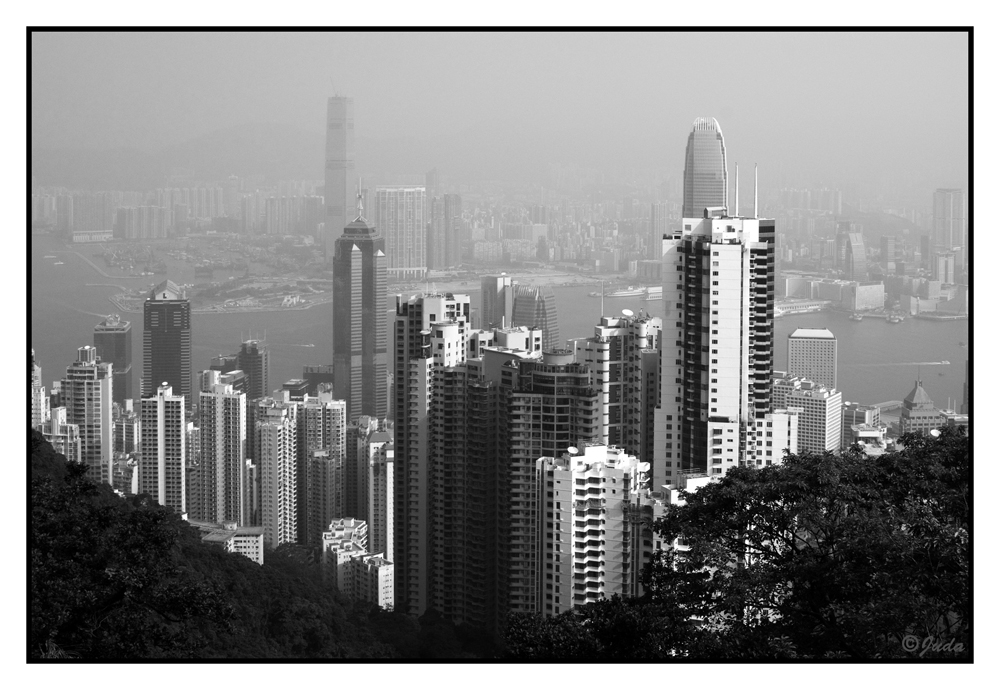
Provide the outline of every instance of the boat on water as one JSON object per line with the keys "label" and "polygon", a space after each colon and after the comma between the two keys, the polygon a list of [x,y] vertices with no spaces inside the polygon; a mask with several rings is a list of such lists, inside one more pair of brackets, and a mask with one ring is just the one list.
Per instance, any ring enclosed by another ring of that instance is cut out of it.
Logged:
{"label": "boat on water", "polygon": [[855,321],[861,321],[863,320],[863,316],[861,314],[857,313],[852,313],[849,317],[850,320]]}
{"label": "boat on water", "polygon": [[603,293],[594,291],[587,294],[591,297],[601,297]]}
{"label": "boat on water", "polygon": [[611,298],[634,296],[642,295],[647,291],[642,287],[637,288],[633,286],[629,286],[628,288],[620,289],[614,291],[606,294],[605,296]]}
{"label": "boat on water", "polygon": [[44,258],[47,259],[54,259],[58,257],[51,255],[50,255],[45,255]]}
{"label": "boat on water", "polygon": [[941,364],[946,365],[950,365],[950,361],[947,360],[943,360],[941,363]]}
{"label": "boat on water", "polygon": [[53,265],[64,265],[64,262],[58,261],[56,263],[55,261]]}
{"label": "boat on water", "polygon": [[646,301],[658,300],[662,300],[663,296],[662,287],[650,287],[647,291],[646,297]]}
{"label": "boat on water", "polygon": [[886,316],[886,321],[891,324],[896,324],[900,323],[904,320],[900,315],[891,314]]}

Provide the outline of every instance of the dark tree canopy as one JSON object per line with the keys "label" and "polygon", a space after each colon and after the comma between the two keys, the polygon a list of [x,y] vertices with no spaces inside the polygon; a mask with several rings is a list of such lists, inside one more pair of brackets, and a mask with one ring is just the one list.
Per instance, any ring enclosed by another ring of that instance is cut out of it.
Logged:
{"label": "dark tree canopy", "polygon": [[[671,508],[654,527],[667,544],[681,537],[688,548],[658,553],[643,574],[645,595],[638,599],[600,601],[554,619],[514,616],[507,630],[507,657],[523,659],[612,659],[629,658],[780,659],[969,658],[970,610],[969,535],[969,440],[964,429],[945,428],[939,437],[912,435],[903,438],[904,450],[870,458],[855,450],[835,454],[788,456],[782,464],[761,469],[739,468],[686,497],[686,505]],[[953,643],[946,649],[924,648],[924,640]],[[908,635],[922,644],[919,650],[911,652],[903,641]]]}

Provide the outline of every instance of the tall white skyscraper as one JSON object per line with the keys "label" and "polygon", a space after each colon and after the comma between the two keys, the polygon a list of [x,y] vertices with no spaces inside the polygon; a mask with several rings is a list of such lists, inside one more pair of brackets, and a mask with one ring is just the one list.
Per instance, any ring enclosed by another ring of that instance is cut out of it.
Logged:
{"label": "tall white skyscraper", "polygon": [[799,328],[788,335],[788,368],[787,373],[791,376],[798,376],[828,388],[837,388],[837,339],[829,329]]}
{"label": "tall white skyscraper", "polygon": [[702,218],[682,218],[682,229],[663,241],[663,317],[660,408],[655,415],[653,485],[677,484],[680,471],[721,475],[747,457],[746,432],[756,419],[770,411],[770,378],[772,367],[775,234],[773,220],[724,215],[723,209],[709,209]]}
{"label": "tall white skyscraper", "polygon": [[505,328],[513,325],[513,312],[514,290],[512,277],[505,274],[498,275],[481,276],[481,292],[480,327],[484,330],[495,328]]}
{"label": "tall white skyscraper", "polygon": [[202,373],[202,388],[200,392],[200,483],[202,515],[192,517],[213,522],[235,521],[239,526],[250,525],[250,506],[247,494],[249,490],[246,462],[247,430],[246,394],[234,391],[232,383],[226,383],[231,377],[218,371],[209,370]]}
{"label": "tall white skyscraper", "polygon": [[187,430],[185,416],[185,397],[173,394],[172,387],[166,384],[158,386],[155,397],[141,399],[141,452],[139,464],[139,491],[150,495],[160,504],[182,514],[187,513],[186,486],[187,448]]}
{"label": "tall white skyscraper", "polygon": [[88,466],[87,476],[95,482],[112,484],[113,478],[113,373],[111,364],[100,362],[95,347],[86,346],[78,349],[76,361],[69,366],[61,384],[63,403],[67,411],[67,423],[78,425],[81,438],[81,461]]}
{"label": "tall white skyscraper", "polygon": [[259,457],[255,459],[260,479],[260,511],[265,543],[274,549],[284,543],[294,543],[298,536],[297,516],[298,511],[297,460],[298,451],[297,436],[297,404],[290,402],[278,401],[272,398],[262,398],[256,405],[255,419],[256,451]]}
{"label": "tall white skyscraper", "polygon": [[355,195],[354,191],[357,181],[355,174],[354,118],[353,98],[336,96],[328,98],[325,167],[325,185],[324,202],[326,209],[324,220],[325,248],[327,260],[334,256],[334,243],[353,216]]}
{"label": "tall white skyscraper", "polygon": [[381,233],[385,240],[385,252],[388,260],[387,275],[399,279],[423,279],[427,271],[426,236],[426,219],[425,215],[426,195],[424,186],[388,185],[376,187],[372,214],[374,225]]}

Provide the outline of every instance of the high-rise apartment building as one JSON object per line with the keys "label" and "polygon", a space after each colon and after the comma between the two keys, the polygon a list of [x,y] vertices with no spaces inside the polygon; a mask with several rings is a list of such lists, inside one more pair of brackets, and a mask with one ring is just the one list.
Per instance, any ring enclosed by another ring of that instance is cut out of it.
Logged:
{"label": "high-rise apartment building", "polygon": [[198,503],[203,512],[196,516],[192,506],[192,518],[212,522],[234,522],[241,527],[250,524],[250,504],[248,497],[250,486],[247,467],[247,419],[246,394],[234,390],[227,374],[209,370],[205,374],[199,396],[200,432],[200,499]]}
{"label": "high-rise apartment building", "polygon": [[114,403],[123,404],[125,399],[132,399],[132,388],[131,384],[132,370],[132,338],[130,322],[122,320],[118,314],[111,314],[94,327],[94,346],[100,359],[113,365],[114,395]]}
{"label": "high-rise apartment building", "polygon": [[61,401],[67,412],[67,423],[78,425],[81,439],[81,460],[88,468],[87,475],[93,482],[111,484],[113,479],[113,369],[111,364],[99,361],[95,347],[86,346],[77,349],[77,360],[69,366],[61,383]]}
{"label": "high-rise apartment building", "polygon": [[52,408],[50,418],[42,423],[38,427],[43,436],[52,446],[55,452],[64,455],[68,462],[77,463],[82,463],[81,446],[81,439],[78,424],[67,424],[66,408],[62,407]]}
{"label": "high-rise apartment building", "polygon": [[773,382],[773,404],[775,410],[798,411],[798,447],[800,452],[822,453],[826,451],[836,452],[841,449],[843,416],[842,394],[834,389],[825,387],[799,377],[790,376],[785,372],[775,371]]}
{"label": "high-rise apartment building", "polygon": [[828,388],[837,388],[837,339],[829,329],[799,328],[788,335],[788,364],[787,373],[791,376],[801,377]]}
{"label": "high-rise apartment building", "polygon": [[354,199],[355,171],[354,106],[352,97],[328,97],[326,123],[325,187],[324,200],[326,211],[324,219],[325,251],[328,259],[334,255],[336,241],[341,235],[350,218],[351,208]]}
{"label": "high-rise apartment building", "polygon": [[298,442],[298,526],[300,543],[319,545],[323,532],[329,525],[332,518],[344,516],[345,494],[344,468],[346,449],[347,408],[345,400],[334,400],[331,392],[323,391],[317,396],[306,396],[297,404]]}
{"label": "high-rise apartment building", "polygon": [[669,230],[669,204],[666,202],[651,203],[650,222],[650,232],[649,259],[659,261],[661,258],[662,240]]}
{"label": "high-rise apartment building", "polygon": [[702,218],[682,218],[682,228],[663,241],[663,317],[660,408],[657,412],[653,464],[653,486],[677,484],[680,472],[700,472],[710,476],[722,475],[746,457],[746,433],[755,420],[771,410],[770,379],[772,367],[775,264],[775,235],[774,220],[725,215],[721,209],[708,209]]}
{"label": "high-rise apartment building", "polygon": [[699,118],[693,122],[693,129],[689,136],[686,150],[683,183],[683,218],[701,218],[706,208],[728,207],[728,171],[724,138],[718,122],[713,118]]}
{"label": "high-rise apartment building", "polygon": [[343,594],[353,599],[372,602],[383,608],[393,608],[394,594],[394,564],[382,554],[370,552],[366,522],[352,518],[341,518],[331,522],[328,529],[322,536],[322,564],[325,578]]}
{"label": "high-rise apartment building", "polygon": [[535,612],[547,617],[556,616],[573,608],[617,595],[629,597],[633,592],[635,558],[632,551],[643,548],[633,538],[630,512],[621,508],[645,482],[649,466],[620,449],[600,444],[585,444],[557,457],[546,456],[537,460],[532,494],[536,502],[535,531],[534,540],[538,556],[531,579],[535,589]]}
{"label": "high-rise apartment building", "polygon": [[160,504],[182,514],[187,513],[186,480],[187,458],[187,430],[185,418],[185,398],[180,395],[174,395],[171,386],[165,383],[158,387],[154,396],[141,399],[141,453],[138,467],[139,475],[139,491],[150,495]]}
{"label": "high-rise apartment building", "polygon": [[965,195],[963,189],[939,189],[934,192],[933,201],[933,240],[936,245],[950,249],[956,247],[967,247],[967,231],[968,233]]}
{"label": "high-rise apartment building", "polygon": [[30,391],[31,401],[31,414],[30,423],[32,428],[37,428],[50,419],[50,398],[42,380],[41,368],[34,358],[34,351],[32,348],[31,353],[30,375],[31,375]]}
{"label": "high-rise apartment building", "polygon": [[514,284],[514,298],[512,318],[513,325],[541,329],[543,333],[543,350],[547,351],[562,348],[554,293],[550,287],[538,287],[519,284]]}
{"label": "high-rise apartment building", "polygon": [[593,337],[570,340],[577,363],[585,363],[590,367],[593,387],[601,392],[601,411],[606,415],[607,437],[606,442],[646,461],[652,461],[654,414],[659,396],[659,339],[662,329],[662,318],[628,313],[620,317],[602,317]]}
{"label": "high-rise apartment building", "polygon": [[259,476],[260,508],[261,524],[264,528],[265,543],[273,549],[284,543],[294,543],[298,536],[297,519],[298,515],[297,458],[298,454],[296,414],[298,407],[295,403],[280,401],[270,398],[262,398],[255,405],[255,419],[254,432],[257,437],[255,446],[258,457],[254,458]]}
{"label": "high-rise apartment building", "polygon": [[398,280],[423,279],[427,271],[425,199],[425,190],[423,186],[390,185],[376,187],[373,214],[374,223],[385,239],[385,253],[387,257],[387,274]]}
{"label": "high-rise apartment building", "polygon": [[358,208],[358,217],[343,229],[343,235],[336,241],[336,251],[333,261],[333,370],[334,398],[347,401],[348,421],[354,421],[363,414],[385,419],[388,411],[387,374],[387,309],[386,304],[387,270],[386,242],[376,226],[370,226],[361,214],[364,209]]}
{"label": "high-rise apartment building", "polygon": [[778,409],[755,420],[754,425],[748,432],[747,457],[743,464],[759,468],[782,463],[785,450],[792,454],[799,453],[798,433],[800,409]]}
{"label": "high-rise apartment building", "polygon": [[433,197],[428,194],[427,201],[429,219],[427,225],[426,239],[428,268],[439,270],[447,266],[447,253],[445,227],[444,200],[439,197]]}
{"label": "high-rise apartment building", "polygon": [[436,405],[443,405],[443,398],[436,389],[442,370],[464,363],[470,313],[469,295],[449,295],[415,295],[405,302],[397,295],[395,323],[395,456],[394,469],[395,513],[396,608],[420,616],[431,604],[432,541],[439,535],[434,534],[430,502],[433,492],[431,470],[442,462],[432,454],[432,419]]}
{"label": "high-rise apartment building", "polygon": [[481,295],[480,326],[483,330],[513,326],[514,287],[512,277],[502,274],[498,275],[487,275],[481,277]]}
{"label": "high-rise apartment building", "polygon": [[394,471],[394,446],[392,436],[387,431],[376,431],[369,432],[363,442],[363,451],[366,462],[364,481],[365,504],[362,508],[369,526],[369,543],[370,551],[383,554],[388,561],[394,561],[394,495],[393,491]]}
{"label": "high-rise apartment building", "polygon": [[142,399],[153,398],[157,395],[158,387],[165,383],[177,394],[190,400],[192,380],[191,357],[191,318],[190,303],[181,289],[169,279],[152,288],[144,303],[143,360]]}

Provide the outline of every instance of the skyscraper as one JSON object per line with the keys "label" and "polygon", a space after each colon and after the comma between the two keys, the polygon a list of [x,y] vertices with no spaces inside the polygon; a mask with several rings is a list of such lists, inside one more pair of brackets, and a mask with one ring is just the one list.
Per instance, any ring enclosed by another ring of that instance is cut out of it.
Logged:
{"label": "skyscraper", "polygon": [[783,372],[774,372],[773,389],[773,402],[775,410],[798,411],[798,428],[797,435],[799,451],[821,453],[825,451],[837,452],[842,446],[843,413],[842,394],[838,391],[801,378],[787,375]]}
{"label": "skyscraper", "polygon": [[705,208],[728,207],[728,178],[726,154],[724,138],[718,122],[713,118],[700,118],[695,119],[687,144],[683,184],[683,218],[702,218]]}
{"label": "skyscraper", "polygon": [[187,446],[187,431],[185,419],[185,400],[183,396],[173,394],[172,388],[166,384],[161,384],[153,397],[141,399],[141,453],[138,467],[139,475],[139,491],[150,495],[160,504],[182,514],[187,513],[186,486]]}
{"label": "skyscraper", "polygon": [[344,465],[346,449],[346,404],[344,400],[335,400],[329,391],[323,391],[317,396],[306,396],[298,405],[297,414],[298,436],[298,520],[299,542],[318,546],[322,539],[322,534],[332,519],[344,515],[345,497]]}
{"label": "skyscraper", "polygon": [[228,375],[210,370],[204,373],[199,399],[201,450],[200,463],[202,497],[198,504],[204,507],[203,515],[193,515],[194,519],[221,522],[233,521],[241,526],[250,524],[249,502],[246,495],[249,488],[246,463],[247,427],[246,394],[234,390]]}
{"label": "skyscraper", "polygon": [[31,382],[30,386],[31,404],[31,417],[30,422],[32,428],[36,428],[49,421],[50,415],[50,400],[46,389],[42,381],[41,366],[34,360],[34,351],[32,348],[31,353]]}
{"label": "skyscraper", "polygon": [[257,437],[255,447],[259,457],[255,458],[259,479],[261,524],[264,528],[265,543],[273,549],[284,543],[294,543],[298,537],[297,516],[298,511],[297,460],[298,451],[297,438],[296,403],[278,401],[272,398],[262,398],[255,405],[255,419],[254,432]]}
{"label": "skyscraper", "polygon": [[454,194],[445,194],[443,198],[444,226],[444,238],[445,242],[444,261],[445,267],[453,267],[462,263],[462,246],[463,238],[460,231],[462,226],[462,201],[461,196]]}
{"label": "skyscraper", "polygon": [[333,257],[335,250],[335,242],[341,235],[348,221],[353,196],[352,192],[355,181],[354,110],[352,97],[328,97],[325,168],[325,186],[324,201],[326,209],[325,218],[325,249],[327,258]]}
{"label": "skyscraper", "polygon": [[967,244],[967,224],[965,195],[963,189],[939,189],[934,192],[933,203],[933,240],[936,245],[950,249],[959,246],[964,248]]}
{"label": "skyscraper", "polygon": [[651,203],[650,224],[650,234],[649,259],[658,261],[662,258],[660,254],[662,247],[662,238],[668,231],[668,221],[669,205],[667,202]]}
{"label": "skyscraper", "polygon": [[342,236],[336,241],[336,251],[333,261],[333,398],[347,401],[348,420],[353,421],[363,414],[381,419],[387,416],[387,325],[386,312],[387,268],[386,243],[377,226],[368,226],[359,203],[357,218],[345,227]]}
{"label": "skyscraper", "polygon": [[513,279],[505,274],[481,276],[481,294],[480,327],[485,330],[496,328],[505,328],[513,325],[513,312],[514,292]]}
{"label": "skyscraper", "polygon": [[131,378],[132,374],[132,336],[130,322],[122,320],[118,314],[111,314],[94,328],[94,346],[100,359],[113,365],[114,395],[114,403],[123,404],[124,400],[132,398]]}
{"label": "skyscraper", "polygon": [[526,285],[514,284],[514,301],[512,317],[513,325],[541,329],[543,333],[543,349],[547,351],[562,348],[560,336],[554,293],[550,287],[538,287]]}
{"label": "skyscraper", "polygon": [[799,328],[788,335],[788,375],[802,377],[826,388],[837,388],[837,338],[827,329]]}
{"label": "skyscraper", "polygon": [[857,281],[863,281],[867,279],[868,274],[866,252],[862,234],[860,233],[849,233],[846,241],[845,269],[849,279]]}
{"label": "skyscraper", "polygon": [[425,191],[423,186],[391,185],[376,187],[373,214],[374,223],[385,239],[384,250],[388,260],[387,267],[388,274],[399,280],[415,279],[422,280],[427,273]]}
{"label": "skyscraper", "polygon": [[238,369],[242,370],[246,377],[246,391],[248,400],[254,400],[266,396],[270,393],[269,382],[269,349],[265,343],[253,338],[242,343],[237,359]]}
{"label": "skyscraper", "polygon": [[663,335],[660,408],[656,416],[653,486],[677,483],[680,471],[721,475],[746,457],[746,430],[753,420],[770,411],[770,376],[772,371],[775,237],[773,220],[724,215],[721,209],[699,218],[682,218],[682,229],[663,241]]}
{"label": "skyscraper", "polygon": [[96,483],[112,484],[113,474],[113,409],[113,365],[99,361],[95,348],[86,346],[78,349],[77,360],[68,367],[61,384],[62,402],[67,411],[67,423],[78,425],[81,439],[81,461],[88,467],[87,476]]}
{"label": "skyscraper", "polygon": [[190,400],[192,380],[191,357],[191,319],[190,304],[181,288],[167,279],[151,290],[144,303],[143,360],[142,399],[152,398],[157,395],[158,387],[166,383],[176,394]]}

